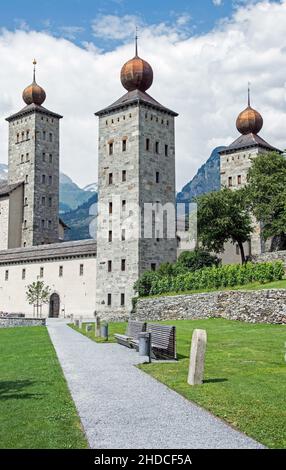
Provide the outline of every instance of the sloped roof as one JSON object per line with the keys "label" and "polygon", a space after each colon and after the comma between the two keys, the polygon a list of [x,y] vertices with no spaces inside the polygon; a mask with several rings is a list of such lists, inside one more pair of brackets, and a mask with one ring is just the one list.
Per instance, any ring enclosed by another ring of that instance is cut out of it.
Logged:
{"label": "sloped roof", "polygon": [[0,264],[17,264],[25,262],[35,262],[59,259],[90,257],[96,257],[97,249],[97,244],[95,239],[87,240],[73,241],[44,245],[40,245],[31,247],[11,249],[0,251]]}
{"label": "sloped roof", "polygon": [[137,89],[132,91],[128,92],[115,102],[109,106],[95,113],[95,115],[100,116],[114,111],[118,109],[126,107],[132,104],[141,103],[164,112],[173,116],[178,116],[177,113],[165,107],[158,102],[148,94]]}
{"label": "sloped roof", "polygon": [[0,184],[0,197],[3,196],[9,196],[11,193],[12,192],[20,186],[21,186],[25,183],[23,182],[16,183],[14,184],[10,184],[10,185],[5,182],[6,183]]}
{"label": "sloped roof", "polygon": [[282,151],[274,147],[269,144],[263,139],[258,135],[251,133],[248,134],[239,136],[236,140],[225,149],[220,152],[221,155],[227,154],[237,150],[241,150],[249,148],[258,147],[277,152],[282,153]]}
{"label": "sloped roof", "polygon": [[26,106],[18,112],[6,118],[6,121],[10,122],[10,121],[28,114],[32,112],[38,112],[47,115],[47,114],[51,116],[60,119],[64,116],[62,116],[53,112],[42,106],[37,105],[34,103],[31,104]]}

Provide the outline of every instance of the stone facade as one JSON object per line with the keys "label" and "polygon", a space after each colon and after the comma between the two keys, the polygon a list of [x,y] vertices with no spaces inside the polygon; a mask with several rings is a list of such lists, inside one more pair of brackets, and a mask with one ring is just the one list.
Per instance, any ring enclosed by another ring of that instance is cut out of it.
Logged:
{"label": "stone facade", "polygon": [[4,195],[6,196],[0,197],[0,250],[4,250],[8,248],[8,242],[9,220],[9,195]]}
{"label": "stone facade", "polygon": [[0,317],[0,329],[3,328],[27,327],[40,326],[44,326],[46,325],[46,321],[45,319],[25,318],[8,318]]}
{"label": "stone facade", "polygon": [[246,291],[231,291],[207,293],[188,295],[168,296],[164,297],[140,299],[138,300],[135,312],[131,314],[132,319],[142,321],[179,320],[190,319],[219,318],[224,318],[230,320],[238,320],[253,323],[261,323],[286,324],[286,290],[272,289],[270,290]]}
{"label": "stone facade", "polygon": [[99,170],[98,175],[99,189],[99,209],[97,233],[98,256],[97,263],[97,312],[101,316],[107,317],[111,315],[125,316],[132,308],[131,300],[134,295],[133,285],[144,271],[157,267],[163,262],[176,260],[176,237],[169,238],[156,232],[154,217],[160,218],[154,207],[151,215],[152,221],[146,225],[153,229],[147,239],[144,232],[144,208],[146,203],[157,205],[171,204],[175,209],[175,166],[174,113],[155,107],[151,108],[136,100],[128,105],[117,107],[111,110],[108,108],[99,113]]}
{"label": "stone facade", "polygon": [[22,227],[21,246],[30,246],[58,242],[59,180],[59,119],[62,117],[41,107],[37,107],[27,107],[22,111],[8,118],[9,124],[9,167],[8,180],[9,184],[24,182],[24,198],[23,202],[24,208]]}

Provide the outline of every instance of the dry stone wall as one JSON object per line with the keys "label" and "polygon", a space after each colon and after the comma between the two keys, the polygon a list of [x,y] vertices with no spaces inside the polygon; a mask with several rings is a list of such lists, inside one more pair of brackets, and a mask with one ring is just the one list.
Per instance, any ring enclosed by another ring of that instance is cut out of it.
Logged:
{"label": "dry stone wall", "polygon": [[25,327],[41,326],[45,326],[46,324],[46,320],[44,319],[36,319],[22,318],[0,317],[0,329],[3,328]]}

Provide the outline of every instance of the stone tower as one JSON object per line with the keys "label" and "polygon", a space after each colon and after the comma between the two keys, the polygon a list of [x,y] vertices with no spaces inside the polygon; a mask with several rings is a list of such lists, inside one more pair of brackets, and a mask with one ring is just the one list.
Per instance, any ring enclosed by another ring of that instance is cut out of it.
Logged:
{"label": "stone tower", "polygon": [[175,262],[177,245],[175,229],[175,142],[174,119],[178,114],[163,106],[145,92],[153,83],[153,72],[151,66],[137,55],[137,39],[135,57],[124,65],[121,71],[121,82],[128,92],[114,103],[96,114],[99,118],[99,204],[97,238],[97,312],[107,317],[112,315],[121,316],[132,309],[133,285],[144,271],[157,269],[162,262]]}
{"label": "stone tower", "polygon": [[[263,126],[263,119],[259,112],[252,108],[250,104],[250,91],[248,87],[248,107],[238,115],[236,126],[241,135],[231,144],[227,148],[220,152],[220,164],[221,186],[230,188],[235,190],[244,186],[247,182],[247,177],[248,171],[252,164],[252,160],[258,155],[271,151],[275,151],[281,153],[281,151],[273,147],[258,135]],[[253,219],[253,225],[254,229],[250,243],[244,246],[246,256],[257,255],[264,251],[264,244],[261,235],[261,230],[260,223]],[[225,248],[225,252],[222,258],[224,262],[240,262],[240,255],[238,249],[229,243]]]}
{"label": "stone tower", "polygon": [[23,195],[23,216],[21,240],[21,246],[30,246],[58,242],[59,238],[59,136],[59,121],[63,117],[41,106],[46,98],[45,91],[36,83],[35,72],[36,61],[34,61],[34,70],[33,83],[24,90],[23,99],[26,105],[22,110],[7,118],[9,125],[9,157],[8,161],[9,167],[8,184],[22,183],[24,188]]}

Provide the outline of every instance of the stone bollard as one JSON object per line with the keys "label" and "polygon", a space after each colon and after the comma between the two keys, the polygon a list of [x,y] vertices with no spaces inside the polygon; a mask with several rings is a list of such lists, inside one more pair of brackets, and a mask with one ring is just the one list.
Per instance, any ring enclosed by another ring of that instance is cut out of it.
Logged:
{"label": "stone bollard", "polygon": [[74,323],[76,327],[79,327],[79,320],[77,319],[75,319]]}
{"label": "stone bollard", "polygon": [[74,323],[74,316],[72,313],[70,316],[70,320],[73,325]]}
{"label": "stone bollard", "polygon": [[190,362],[188,380],[188,384],[193,385],[198,385],[203,383],[205,356],[207,340],[207,335],[206,330],[195,329],[193,333],[192,340],[190,355]]}
{"label": "stone bollard", "polygon": [[82,324],[82,319],[83,321],[82,316],[80,316],[79,323],[79,327],[81,330],[83,325]]}
{"label": "stone bollard", "polygon": [[86,324],[86,331],[87,333],[91,331],[92,331],[92,325],[90,324]]}
{"label": "stone bollard", "polygon": [[96,326],[95,331],[96,337],[101,337],[101,332],[100,319],[98,316],[96,319]]}

